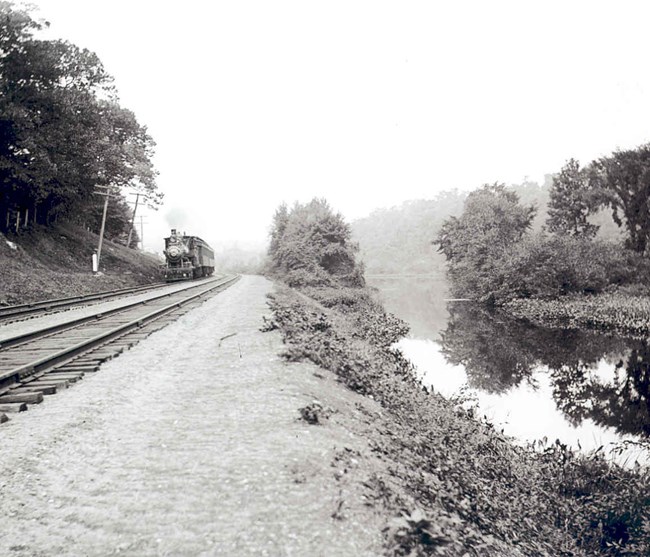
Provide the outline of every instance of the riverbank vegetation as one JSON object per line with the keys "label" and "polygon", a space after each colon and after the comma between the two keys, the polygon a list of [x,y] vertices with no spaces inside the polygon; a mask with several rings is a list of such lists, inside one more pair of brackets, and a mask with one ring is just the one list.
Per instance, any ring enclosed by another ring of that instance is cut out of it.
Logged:
{"label": "riverbank vegetation", "polygon": [[[368,485],[395,514],[395,520],[386,527],[386,546],[388,555],[500,556],[505,555],[549,556],[643,555],[650,551],[650,502],[647,494],[648,470],[627,470],[606,462],[602,455],[579,456],[560,443],[523,448],[458,404],[422,388],[407,360],[391,346],[408,330],[403,322],[386,313],[363,282],[363,269],[356,263],[356,246],[350,242],[349,226],[323,200],[315,200],[308,204],[280,208],[276,214],[269,253],[268,273],[294,288],[280,288],[271,301],[273,318],[266,328],[279,328],[286,344],[285,357],[290,360],[307,359],[335,372],[346,386],[377,401],[386,411],[377,423],[378,437],[372,440],[374,450],[389,462],[391,477],[369,477]],[[513,222],[524,224],[531,212],[515,211]]]}
{"label": "riverbank vegetation", "polygon": [[624,291],[622,292],[607,293],[597,296],[575,296],[549,300],[535,299],[514,299],[507,302],[504,307],[507,312],[516,317],[528,320],[539,325],[575,329],[592,329],[645,340],[650,332],[650,295],[634,295]]}

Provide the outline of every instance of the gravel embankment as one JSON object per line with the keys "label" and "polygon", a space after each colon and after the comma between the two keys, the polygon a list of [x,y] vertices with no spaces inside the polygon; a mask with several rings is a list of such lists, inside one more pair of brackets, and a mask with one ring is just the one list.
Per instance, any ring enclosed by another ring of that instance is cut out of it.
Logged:
{"label": "gravel embankment", "polygon": [[[382,533],[388,517],[362,484],[384,465],[369,452],[367,439],[374,428],[370,417],[382,414],[374,403],[343,388],[330,373],[307,363],[287,363],[278,356],[283,347],[278,331],[261,333],[262,316],[268,313],[265,296],[272,284],[259,276],[246,278],[130,350],[78,384],[0,426],[0,507],[3,515],[0,530],[0,555],[25,556],[188,555],[358,556],[382,554]],[[310,425],[299,419],[299,409],[315,399],[334,411],[323,426]]]}

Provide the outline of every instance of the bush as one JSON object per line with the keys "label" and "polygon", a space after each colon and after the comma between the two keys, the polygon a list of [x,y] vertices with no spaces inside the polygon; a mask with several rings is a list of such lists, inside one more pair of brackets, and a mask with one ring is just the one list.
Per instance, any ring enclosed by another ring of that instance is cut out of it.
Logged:
{"label": "bush", "polygon": [[499,304],[515,298],[533,298],[552,299],[569,294],[578,293],[596,294],[621,285],[629,284],[637,280],[638,272],[643,264],[639,256],[615,243],[584,238],[567,236],[562,237],[539,234],[513,246],[512,251],[504,255],[494,263],[495,270],[490,294]]}
{"label": "bush", "polygon": [[336,284],[345,286],[360,287],[365,285],[362,264],[356,261],[355,256],[359,248],[351,239],[351,229],[340,214],[335,214],[324,199],[315,199],[305,205],[297,204],[289,211],[285,205],[280,206],[276,212],[271,233],[271,241],[268,252],[269,260],[268,267],[271,273],[279,277],[291,286],[327,286]]}

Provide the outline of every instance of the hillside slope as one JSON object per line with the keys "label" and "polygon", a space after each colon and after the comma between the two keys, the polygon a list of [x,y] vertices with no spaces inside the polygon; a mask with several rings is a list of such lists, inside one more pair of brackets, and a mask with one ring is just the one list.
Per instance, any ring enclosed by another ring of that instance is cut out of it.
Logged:
{"label": "hillside slope", "polygon": [[445,274],[445,257],[437,251],[432,242],[445,219],[459,215],[462,211],[465,195],[458,191],[441,193],[435,199],[408,201],[399,206],[375,211],[365,218],[354,221],[351,225],[354,241],[358,242],[360,249],[360,257],[365,265],[366,274]]}
{"label": "hillside slope", "polygon": [[19,234],[6,236],[0,234],[0,305],[24,303],[44,299],[87,293],[161,281],[160,266],[162,262],[157,257],[126,248],[108,241],[104,241],[100,269],[102,274],[94,276],[91,271],[91,258],[98,241],[97,235],[70,224],[64,224],[49,228],[37,227]]}

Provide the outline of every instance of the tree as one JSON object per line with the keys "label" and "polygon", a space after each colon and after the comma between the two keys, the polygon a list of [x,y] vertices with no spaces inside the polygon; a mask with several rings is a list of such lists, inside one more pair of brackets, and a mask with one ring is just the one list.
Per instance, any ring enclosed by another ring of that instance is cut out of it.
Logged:
{"label": "tree", "polygon": [[356,262],[355,255],[359,247],[351,241],[351,229],[340,214],[333,211],[324,199],[314,199],[305,205],[296,203],[291,211],[287,211],[285,206],[281,206],[276,212],[271,233],[271,245],[269,249],[269,257],[272,270],[282,276],[291,285],[299,286],[312,285],[327,285],[337,283],[349,286],[364,286],[363,267]]}
{"label": "tree", "polygon": [[549,231],[559,234],[568,234],[574,236],[595,237],[599,227],[588,222],[588,217],[596,211],[600,204],[599,198],[589,186],[587,170],[581,168],[579,162],[571,158],[562,168],[559,173],[553,176],[548,207],[548,217],[546,221]]}
{"label": "tree", "polygon": [[497,273],[500,258],[519,242],[530,227],[536,211],[533,206],[523,207],[519,202],[517,194],[505,188],[503,184],[486,185],[469,194],[465,202],[461,217],[452,217],[444,222],[434,242],[447,259],[448,271],[452,284],[452,290],[458,295],[476,298],[489,299],[499,287]]}
{"label": "tree", "polygon": [[282,243],[282,239],[288,223],[289,217],[289,212],[286,203],[282,203],[278,208],[274,214],[272,226],[270,234],[271,238],[268,252],[272,258],[276,255]]}
{"label": "tree", "polygon": [[592,163],[590,180],[593,188],[598,188],[604,197],[604,202],[613,210],[613,218],[619,227],[625,227],[627,233],[626,246],[640,254],[646,254],[650,240],[650,145],[645,145],[636,149],[623,151],[616,151],[611,156],[602,158]]}

